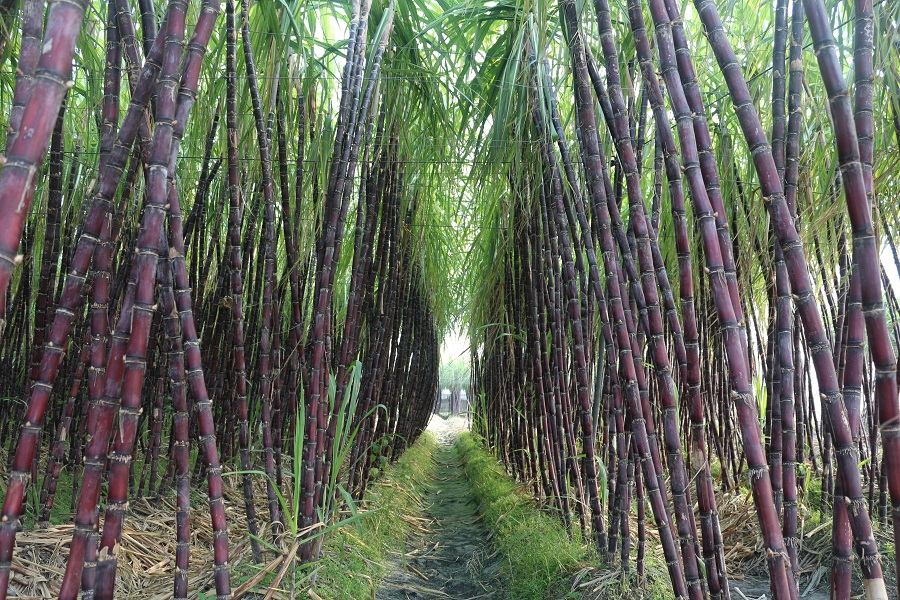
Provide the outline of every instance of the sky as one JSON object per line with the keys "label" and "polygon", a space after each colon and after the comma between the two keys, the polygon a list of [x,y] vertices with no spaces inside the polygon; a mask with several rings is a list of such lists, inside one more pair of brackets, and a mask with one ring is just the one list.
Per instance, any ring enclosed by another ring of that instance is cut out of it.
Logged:
{"label": "sky", "polygon": [[886,274],[895,294],[900,292],[900,276],[889,246],[885,245],[881,254],[881,261]]}
{"label": "sky", "polygon": [[441,349],[441,362],[445,364],[458,360],[468,360],[469,354],[469,338],[457,330],[453,330],[444,340]]}

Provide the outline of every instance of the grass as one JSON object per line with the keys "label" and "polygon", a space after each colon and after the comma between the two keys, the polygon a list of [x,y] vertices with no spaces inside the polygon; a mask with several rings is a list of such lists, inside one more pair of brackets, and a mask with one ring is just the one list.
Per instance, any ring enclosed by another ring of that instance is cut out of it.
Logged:
{"label": "grass", "polygon": [[[585,591],[571,590],[576,573],[586,567],[596,567],[596,571],[585,576],[584,582],[609,573],[588,541],[583,539],[577,529],[570,535],[559,520],[541,510],[531,497],[523,492],[523,487],[509,476],[498,461],[485,449],[477,437],[469,433],[463,433],[457,439],[454,450],[462,461],[486,527],[491,534],[491,543],[503,558],[502,576],[508,597],[518,600],[568,599],[615,600],[661,600],[671,598],[671,590],[664,560],[654,552],[650,537],[645,562],[646,573],[643,581],[638,582],[633,567],[630,575],[622,575],[603,585],[601,590],[592,594]],[[648,520],[648,528],[652,528],[652,520]]]}
{"label": "grass", "polygon": [[519,490],[520,486],[506,474],[498,462],[486,451],[472,434],[464,433],[458,437],[454,450],[463,461],[465,473],[471,485],[486,527],[492,534],[492,543],[503,558],[502,574],[509,597],[523,600],[544,598],[550,590],[559,586],[574,572],[586,566],[599,563],[591,549],[577,537],[570,538],[562,524],[551,516],[540,511],[536,505]]}
{"label": "grass", "polygon": [[396,463],[386,466],[379,478],[370,485],[364,506],[368,513],[363,519],[349,526],[337,529],[325,544],[325,549],[317,567],[315,592],[325,600],[357,600],[374,597],[376,582],[384,573],[383,563],[391,551],[402,551],[403,541],[411,529],[404,516],[421,514],[423,504],[420,495],[433,467],[433,455],[437,447],[436,441],[431,434],[425,433]]}
{"label": "grass", "polygon": [[[433,470],[433,456],[437,448],[436,439],[426,432],[398,461],[382,468],[377,479],[370,483],[366,498],[358,509],[363,516],[355,522],[339,525],[327,535],[323,553],[312,568],[318,574],[313,591],[324,600],[359,600],[372,597],[374,587],[384,574],[382,565],[392,552],[402,551],[404,538],[410,533],[409,516],[418,516],[423,510],[422,492]],[[72,522],[71,506],[73,488],[73,471],[68,465],[61,471],[50,522],[50,526]],[[252,578],[274,557],[268,552],[265,561],[257,566],[248,560],[233,566],[232,584],[236,587]],[[310,566],[288,574],[279,587],[289,589],[292,578],[297,582],[297,597],[306,597]],[[28,499],[29,508],[26,527],[33,527],[44,470],[43,463],[39,470],[38,486],[31,488]],[[260,598],[275,577],[275,573],[268,573],[252,590],[247,598]],[[191,489],[191,506],[203,507],[207,501],[203,487]],[[195,590],[198,599],[215,598],[213,590]],[[139,481],[144,461],[138,459],[135,463],[135,478]],[[166,458],[160,456],[159,477],[165,474]],[[190,457],[192,465],[196,457],[195,449]],[[6,461],[5,455],[0,455],[0,461]],[[5,489],[0,482],[0,493]]]}

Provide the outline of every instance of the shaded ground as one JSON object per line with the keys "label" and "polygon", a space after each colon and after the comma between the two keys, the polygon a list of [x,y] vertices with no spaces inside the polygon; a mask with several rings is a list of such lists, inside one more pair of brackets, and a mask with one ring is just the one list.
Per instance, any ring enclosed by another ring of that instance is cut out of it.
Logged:
{"label": "shaded ground", "polygon": [[435,431],[434,422],[430,428],[438,435],[441,446],[436,458],[434,477],[427,489],[427,508],[417,534],[408,542],[404,553],[393,558],[390,564],[390,573],[380,585],[375,596],[379,600],[436,599],[473,600],[477,598],[503,598],[492,584],[499,569],[499,562],[493,554],[470,494],[470,489],[460,463],[455,462],[450,445],[460,423],[440,423],[440,431]]}

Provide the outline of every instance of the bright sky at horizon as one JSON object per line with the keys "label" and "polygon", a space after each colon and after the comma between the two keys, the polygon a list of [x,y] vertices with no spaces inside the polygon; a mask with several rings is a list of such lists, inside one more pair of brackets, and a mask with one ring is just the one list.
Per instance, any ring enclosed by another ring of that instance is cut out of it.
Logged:
{"label": "bright sky at horizon", "polygon": [[469,338],[457,330],[453,330],[443,341],[441,349],[441,360],[442,364],[447,364],[459,360],[463,360],[467,361],[469,356]]}

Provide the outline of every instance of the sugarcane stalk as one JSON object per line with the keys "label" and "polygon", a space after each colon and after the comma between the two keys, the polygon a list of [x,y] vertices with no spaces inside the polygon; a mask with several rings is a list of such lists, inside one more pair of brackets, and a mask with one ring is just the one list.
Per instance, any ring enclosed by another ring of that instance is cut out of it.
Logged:
{"label": "sugarcane stalk", "polygon": [[34,81],[35,70],[40,58],[40,47],[42,34],[45,5],[43,0],[29,0],[23,1],[22,12],[22,30],[16,72],[16,80],[10,112],[6,144],[6,150],[8,154],[19,135],[23,113],[30,98]]}
{"label": "sugarcane stalk", "polygon": [[217,600],[226,600],[231,597],[228,531],[224,506],[222,470],[216,440],[211,398],[208,393],[204,374],[198,334],[192,306],[192,295],[185,258],[185,249],[183,235],[183,220],[174,172],[180,145],[190,113],[197,96],[197,88],[202,62],[221,9],[219,0],[204,0],[192,37],[188,44],[179,90],[172,146],[167,173],[167,192],[169,219],[169,256],[173,272],[175,303],[181,324],[185,354],[186,378],[195,402],[196,430],[207,474],[207,491],[213,542],[214,579]]}
{"label": "sugarcane stalk", "polygon": [[645,86],[656,124],[657,140],[665,165],[679,267],[679,287],[686,353],[684,378],[687,391],[691,426],[692,460],[697,486],[697,501],[700,514],[703,552],[707,581],[711,598],[728,597],[728,587],[723,548],[715,540],[721,536],[716,503],[706,446],[707,431],[701,396],[701,374],[698,333],[693,291],[693,272],[690,253],[691,238],[688,229],[678,152],[669,122],[653,62],[640,4],[637,0],[630,0],[628,5],[630,21]]}
{"label": "sugarcane stalk", "polygon": [[[670,22],[673,42],[677,51],[675,59],[686,99],[690,109],[695,132],[695,140],[699,157],[700,168],[707,195],[712,207],[718,236],[724,272],[737,322],[742,323],[744,319],[732,245],[732,234],[729,230],[727,215],[722,194],[714,144],[710,135],[702,94],[692,61],[679,9],[677,0],[663,0],[664,8]],[[743,368],[750,369],[746,332],[742,327],[738,332],[745,356],[749,363]],[[662,6],[655,0],[648,0],[655,24],[658,19],[657,15]]]}
{"label": "sugarcane stalk", "polygon": [[[109,462],[109,483],[106,512],[96,563],[95,597],[101,600],[113,598],[119,541],[127,507],[128,481],[141,407],[141,399],[151,322],[158,307],[155,301],[155,292],[159,242],[165,222],[166,180],[176,108],[177,75],[182,59],[187,2],[175,0],[168,5],[164,50],[156,97],[155,127],[150,148],[147,175],[147,195],[131,266],[132,280],[129,293],[133,295],[132,315],[122,314],[131,321],[123,325],[124,352],[120,357],[110,352],[104,386],[104,401],[114,407],[119,406],[118,423]],[[108,450],[112,424],[110,412],[98,425],[98,431],[89,444],[87,458],[100,463]],[[99,498],[85,492],[88,486],[83,486],[80,508],[93,512]],[[112,361],[121,361],[116,370],[111,370]],[[81,558],[72,553],[69,560]],[[74,571],[67,566],[67,574]]]}
{"label": "sugarcane stalk", "polygon": [[46,225],[42,252],[39,284],[35,307],[35,320],[32,344],[31,369],[29,379],[34,381],[39,374],[41,351],[46,333],[46,322],[51,301],[50,297],[55,286],[56,261],[51,259],[57,257],[60,244],[59,234],[60,206],[62,199],[62,164],[64,148],[64,128],[66,103],[64,101],[60,109],[51,141],[49,164],[46,216]]}
{"label": "sugarcane stalk", "polygon": [[68,272],[49,334],[41,364],[41,372],[31,390],[31,397],[26,414],[26,425],[17,447],[12,467],[13,471],[4,501],[3,516],[0,520],[0,599],[7,593],[10,560],[29,471],[36,451],[36,444],[42,421],[68,338],[71,325],[75,317],[75,310],[80,303],[87,270],[99,241],[99,235],[129,152],[137,131],[138,118],[142,115],[159,70],[159,60],[162,50],[162,43],[154,45],[154,53],[150,56],[142,71],[138,92],[133,97],[105,170],[100,172],[100,176],[83,229],[68,267]]}
{"label": "sugarcane stalk", "polygon": [[[863,373],[865,361],[865,324],[862,311],[859,270],[853,264],[845,306],[845,315],[844,338],[841,346],[843,351],[842,361],[842,391],[854,444],[858,446],[861,430],[861,408],[863,392]],[[832,536],[831,588],[833,597],[848,597],[851,593],[853,549],[853,542],[848,513],[848,507],[845,503],[841,481],[837,480],[835,487],[835,497]]]}
{"label": "sugarcane stalk", "polygon": [[[625,314],[618,283],[618,270],[614,258],[614,248],[610,231],[604,228],[600,236],[607,276],[607,284],[610,288],[609,305],[615,323],[620,356],[620,365],[623,369],[626,396],[634,416],[632,420],[633,438],[644,459],[642,463],[645,473],[648,493],[665,554],[670,578],[677,596],[688,597],[684,576],[671,530],[668,526],[668,515],[659,489],[657,475],[649,454],[650,450],[645,417],[638,393],[632,348],[628,333],[625,329]],[[596,124],[590,91],[584,47],[577,25],[577,13],[573,2],[562,2],[561,8],[569,25],[569,44],[575,78],[575,98],[580,127],[582,134],[583,154],[593,205],[601,217],[601,222],[609,223],[609,219],[601,168]]]}
{"label": "sugarcane stalk", "polygon": [[[787,121],[785,107],[785,59],[787,44],[787,0],[777,0],[775,8],[775,28],[772,61],[772,125],[771,142],[773,158],[782,186],[785,179],[785,141]],[[783,497],[783,444],[782,419],[784,396],[792,397],[792,391],[782,392],[783,383],[790,385],[792,381],[784,381],[784,374],[793,377],[792,360],[789,373],[785,373],[782,352],[774,352],[774,365],[770,371],[772,396],[773,402],[769,403],[771,421],[769,435],[769,467],[777,513],[781,516]],[[773,345],[781,348],[780,338],[784,335],[788,326],[787,318],[791,312],[790,287],[780,244],[776,241],[774,245],[775,287],[777,296],[775,311]]]}
{"label": "sugarcane stalk", "polygon": [[[783,558],[784,544],[770,480],[749,377],[745,338],[740,334],[743,324],[731,293],[723,255],[726,250],[720,242],[716,224],[716,218],[707,189],[701,158],[703,154],[702,138],[696,138],[695,124],[686,94],[687,88],[679,77],[678,65],[685,60],[684,53],[676,54],[673,25],[662,1],[650,1],[650,7],[654,22],[661,69],[675,114],[682,153],[682,163],[689,186],[703,246],[712,297],[721,323],[726,350],[727,366],[733,389],[732,398],[736,405],[745,454],[750,468],[750,481],[754,491],[754,500],[769,558],[768,563],[773,594],[777,598],[789,598],[794,587],[792,574],[785,571]],[[729,240],[727,251],[731,250]]]}
{"label": "sugarcane stalk", "polygon": [[[783,522],[782,529],[795,580],[799,584],[800,570],[799,560],[800,542],[798,534],[798,515],[797,464],[803,464],[803,433],[801,413],[802,403],[796,403],[795,340],[793,310],[785,312],[783,329],[779,335],[787,339],[778,339],[781,364],[781,388],[783,455]],[[801,108],[802,78],[802,46],[805,17],[801,0],[793,0],[790,37],[788,119],[785,149],[784,187],[787,206],[792,215],[796,215],[796,196],[799,167],[799,140],[802,117]]]}
{"label": "sugarcane stalk", "polygon": [[665,434],[664,438],[668,457],[675,508],[675,521],[678,528],[684,570],[691,598],[705,598],[694,551],[696,534],[690,513],[692,513],[689,486],[680,439],[675,398],[675,385],[671,378],[668,353],[663,342],[663,326],[657,294],[656,270],[652,256],[650,236],[647,228],[644,204],[639,182],[639,173],[632,143],[629,139],[624,102],[619,81],[618,54],[613,40],[609,6],[605,0],[594,0],[605,59],[613,119],[608,125],[613,133],[619,157],[623,165],[629,198],[630,215],[629,223],[636,238],[638,259],[643,277],[642,284],[648,315],[649,335],[653,348],[653,358],[659,383],[659,398],[663,406]]}
{"label": "sugarcane stalk", "polygon": [[65,463],[65,453],[71,430],[71,426],[75,403],[80,392],[84,374],[88,363],[90,348],[90,329],[86,329],[78,363],[66,401],[59,419],[59,423],[45,471],[40,500],[41,512],[38,520],[41,527],[48,527],[52,512],[59,476]]}
{"label": "sugarcane stalk", "polygon": [[226,108],[226,118],[228,154],[228,191],[230,202],[228,226],[230,281],[231,285],[232,365],[237,404],[238,436],[242,481],[244,504],[251,540],[254,562],[262,562],[262,557],[258,534],[251,476],[249,472],[252,468],[250,448],[249,413],[248,409],[243,309],[243,263],[241,239],[242,205],[240,198],[241,188],[238,161],[238,143],[236,89],[236,49],[235,0],[226,0],[226,81],[227,85]]}
{"label": "sugarcane stalk", "polygon": [[[832,353],[815,299],[803,246],[787,206],[768,143],[761,135],[759,121],[738,61],[726,36],[715,4],[709,0],[697,0],[695,4],[706,29],[710,43],[726,81],[745,137],[752,150],[753,161],[759,177],[763,197],[786,261],[792,289],[816,369],[820,393],[830,418],[828,425],[836,448],[839,475],[844,490],[854,507],[851,513],[851,525],[856,543],[868,598],[886,598],[878,551],[862,494],[856,447],[853,442],[832,359]],[[829,93],[838,139],[842,145],[839,154],[844,168],[842,173],[856,239],[864,230],[871,232],[871,220],[859,160],[849,160],[854,154],[858,159],[858,149],[848,97],[834,95],[843,85],[843,76],[833,66],[838,65],[823,5],[805,0],[807,16],[817,50],[817,55]],[[871,281],[871,268],[860,259],[864,303],[871,343],[888,339],[883,313],[880,276],[875,274],[876,282]],[[876,365],[887,368],[886,361],[890,360],[890,373],[880,371],[878,388],[890,398],[896,397],[896,379],[892,347],[876,350]],[[866,246],[874,251],[874,237],[863,236],[854,243],[864,257]],[[884,401],[881,410],[899,412],[894,402]],[[897,448],[900,453],[900,437],[896,437]]]}
{"label": "sugarcane stalk", "polygon": [[249,18],[246,0],[241,1],[241,36],[261,163],[263,196],[265,205],[263,228],[264,250],[264,275],[258,371],[260,379],[262,436],[265,459],[264,463],[270,518],[276,537],[283,528],[278,498],[275,489],[275,462],[273,450],[271,405],[272,399],[272,342],[273,314],[272,307],[275,290],[276,236],[274,206],[274,193],[272,177],[270,144],[262,111],[249,28]]}
{"label": "sugarcane stalk", "polygon": [[190,552],[190,482],[189,447],[189,412],[187,400],[187,383],[185,378],[184,355],[181,326],[174,298],[168,242],[164,240],[160,246],[162,265],[160,302],[169,348],[169,373],[174,413],[172,430],[175,439],[173,451],[175,470],[177,506],[176,513],[176,541],[175,570],[173,596],[178,599],[187,598],[188,588],[188,568]]}

